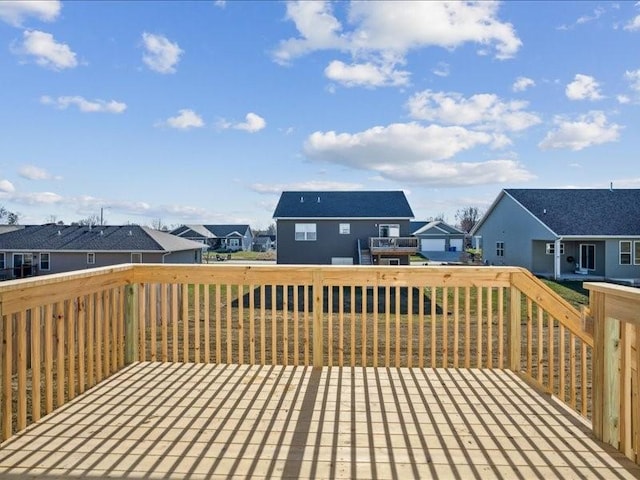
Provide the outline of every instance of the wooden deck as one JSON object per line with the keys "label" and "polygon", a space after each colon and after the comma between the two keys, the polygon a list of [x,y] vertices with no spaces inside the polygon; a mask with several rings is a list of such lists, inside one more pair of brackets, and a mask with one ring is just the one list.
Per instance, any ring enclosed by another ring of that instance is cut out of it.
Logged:
{"label": "wooden deck", "polygon": [[46,478],[176,478],[347,478],[534,479],[578,478],[623,479],[640,478],[640,468],[593,440],[588,425],[547,396],[539,394],[510,371],[490,369],[329,368],[161,363],[134,363],[0,445],[0,479]]}

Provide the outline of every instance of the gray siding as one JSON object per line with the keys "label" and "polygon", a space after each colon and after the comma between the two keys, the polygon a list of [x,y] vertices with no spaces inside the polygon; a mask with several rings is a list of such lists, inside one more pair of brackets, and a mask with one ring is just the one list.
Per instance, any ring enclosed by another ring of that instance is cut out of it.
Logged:
{"label": "gray siding", "polygon": [[[95,252],[95,264],[87,264],[87,252],[48,252],[50,255],[50,268],[47,270],[40,270],[40,253],[34,253],[33,265],[37,268],[38,274],[53,274],[85,269],[131,263],[131,252]],[[201,250],[186,250],[188,251],[174,252],[164,257],[164,263],[201,263]],[[142,263],[163,263],[163,253],[146,253],[145,251],[142,255]],[[13,267],[13,253],[32,253],[21,251],[13,251],[11,252],[5,252],[5,268],[9,269]]]}
{"label": "gray siding", "polygon": [[[492,265],[499,265],[520,266],[534,271],[533,250],[532,239],[548,241],[554,241],[555,236],[517,203],[504,194],[492,211],[475,234],[482,236],[483,259]],[[496,242],[504,242],[504,256],[500,257],[496,254]]]}
{"label": "gray siding", "polygon": [[[409,219],[397,220],[378,220],[374,219],[358,220],[312,220],[302,219],[298,220],[278,219],[277,224],[277,264],[331,264],[332,257],[352,257],[354,265],[358,263],[357,242],[359,238],[364,248],[367,244],[369,238],[379,236],[379,224],[400,224],[400,237],[410,237]],[[295,223],[316,223],[316,241],[295,241]],[[350,223],[350,234],[346,235],[339,233],[339,223]]]}
{"label": "gray siding", "polygon": [[[203,262],[201,257],[202,251],[200,250],[185,250],[187,251],[173,252],[164,257],[164,263],[186,264],[199,263]],[[142,259],[147,263],[146,259]]]}
{"label": "gray siding", "polygon": [[627,240],[632,242],[632,250],[634,241],[640,241],[636,238],[628,238],[626,239],[615,239],[607,240],[604,247],[606,258],[605,266],[606,270],[606,276],[609,278],[620,278],[624,279],[633,278],[640,278],[640,265],[620,265],[620,240]]}

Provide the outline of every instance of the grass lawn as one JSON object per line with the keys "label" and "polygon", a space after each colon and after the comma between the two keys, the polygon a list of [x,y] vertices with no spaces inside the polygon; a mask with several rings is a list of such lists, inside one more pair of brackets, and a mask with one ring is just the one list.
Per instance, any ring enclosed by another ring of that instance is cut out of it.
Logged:
{"label": "grass lawn", "polygon": [[566,300],[577,309],[580,310],[581,306],[589,304],[589,292],[583,286],[583,282],[579,281],[567,281],[557,282],[552,280],[542,279],[540,280]]}

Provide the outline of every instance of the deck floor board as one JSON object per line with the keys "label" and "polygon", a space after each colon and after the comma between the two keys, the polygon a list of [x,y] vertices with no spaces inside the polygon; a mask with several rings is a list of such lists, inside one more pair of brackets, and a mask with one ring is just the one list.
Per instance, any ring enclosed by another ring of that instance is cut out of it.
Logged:
{"label": "deck floor board", "polygon": [[149,363],[131,365],[0,446],[0,479],[46,478],[201,479],[232,478],[366,478],[389,479],[427,478],[456,479],[567,479],[571,478],[624,479],[640,478],[640,468],[592,439],[587,425],[546,396],[538,393],[509,371],[469,369],[306,368],[302,367]]}

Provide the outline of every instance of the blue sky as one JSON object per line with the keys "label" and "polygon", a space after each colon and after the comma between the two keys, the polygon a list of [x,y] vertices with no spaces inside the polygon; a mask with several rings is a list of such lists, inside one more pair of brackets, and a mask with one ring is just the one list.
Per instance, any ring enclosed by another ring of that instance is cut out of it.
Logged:
{"label": "blue sky", "polygon": [[249,223],[255,228],[267,227],[281,190],[404,190],[418,220],[442,214],[453,224],[456,210],[470,205],[486,209],[502,188],[609,188],[640,188],[640,4],[632,2],[334,2],[202,1],[194,2],[116,1],[20,2],[2,0],[0,10],[0,205],[20,214],[21,223],[41,223],[55,219],[68,223],[103,212],[108,224],[135,223]]}

